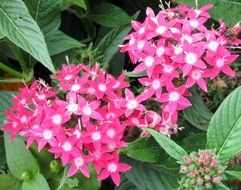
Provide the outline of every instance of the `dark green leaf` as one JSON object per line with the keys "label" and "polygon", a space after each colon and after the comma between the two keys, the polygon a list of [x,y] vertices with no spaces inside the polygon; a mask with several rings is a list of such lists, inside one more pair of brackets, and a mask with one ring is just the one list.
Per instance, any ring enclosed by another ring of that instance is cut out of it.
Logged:
{"label": "dark green leaf", "polygon": [[136,78],[147,76],[147,75],[146,71],[136,72],[130,72],[124,71],[125,75],[129,77],[138,77]]}
{"label": "dark green leaf", "polygon": [[126,149],[126,155],[137,160],[154,163],[156,163],[162,159],[163,150],[161,148],[154,140],[155,139],[151,138],[146,139],[142,138],[143,139],[139,139],[131,143],[128,143],[128,145]]}
{"label": "dark green leaf", "polygon": [[0,189],[3,190],[20,190],[21,188],[21,181],[17,179],[9,173],[5,174],[1,174],[0,177]]}
{"label": "dark green leaf", "polygon": [[234,177],[236,178],[234,179],[238,179],[241,180],[241,171],[234,171],[226,170],[225,173]]}
{"label": "dark green leaf", "polygon": [[240,141],[241,131],[241,111],[240,107],[241,103],[241,87],[239,87],[231,93],[223,102],[215,113],[210,123],[209,128],[207,134],[207,146],[210,148],[215,148],[220,160],[225,163],[236,155],[241,152],[241,145]]}
{"label": "dark green leaf", "polygon": [[185,119],[189,122],[194,126],[204,131],[207,131],[209,123],[213,115],[211,111],[207,108],[199,94],[198,94],[196,90],[193,90],[192,93],[192,97],[191,95],[190,100],[192,104],[192,106],[187,109],[186,108],[183,112]]}
{"label": "dark green leaf", "polygon": [[[104,68],[107,68],[110,61],[117,52],[119,48],[118,45],[122,44],[124,41],[124,36],[125,36],[129,33],[131,29],[130,25],[126,25],[128,26],[120,26],[115,28],[108,33],[100,42],[97,46],[95,50],[103,55],[103,58],[102,63]],[[116,64],[118,64],[117,62]]]}
{"label": "dark green leaf", "polygon": [[89,166],[90,174],[91,172],[90,178],[87,178],[80,173],[77,174],[76,177],[78,179],[79,183],[79,189],[84,190],[98,190],[100,188],[101,184],[101,182],[97,180],[97,176],[98,177],[94,169],[91,164],[90,168]]}
{"label": "dark green leaf", "polygon": [[86,10],[87,10],[87,6],[86,5],[85,0],[70,0],[70,3],[74,3],[73,4],[78,6]]}
{"label": "dark green leaf", "polygon": [[129,180],[128,179],[124,173],[121,178],[121,182],[120,186],[115,188],[115,190],[138,190],[138,188]]}
{"label": "dark green leaf", "polygon": [[131,18],[127,13],[117,6],[114,5],[109,3],[103,3],[99,5],[97,5],[91,9],[90,13],[88,15],[89,18],[101,25],[113,27],[113,26],[117,26],[130,23],[131,19]]}
{"label": "dark green leaf", "polygon": [[3,126],[3,123],[5,119],[5,113],[6,109],[8,109],[12,104],[11,97],[12,99],[12,94],[16,93],[15,92],[5,91],[1,91],[0,94],[0,130]]}
{"label": "dark green leaf", "polygon": [[231,190],[229,188],[222,183],[220,183],[216,185],[216,188],[219,190]]}
{"label": "dark green leaf", "polygon": [[50,57],[42,32],[37,24],[30,15],[26,6],[22,0],[1,0],[0,9],[0,32],[4,34],[7,38],[30,54],[39,61],[51,71],[55,73],[55,69]]}
{"label": "dark green leaf", "polygon": [[22,190],[50,190],[49,186],[46,180],[42,174],[38,173],[36,173],[31,180],[27,181],[24,181],[22,186]]}
{"label": "dark green leaf", "polygon": [[25,3],[32,17],[38,24],[44,35],[48,35],[48,34],[56,31],[60,26],[61,19],[60,14],[61,11],[64,5],[64,0],[24,0]]}
{"label": "dark green leaf", "polygon": [[200,133],[198,134],[193,134],[183,139],[179,144],[182,147],[189,153],[193,152],[194,151],[198,151],[200,149],[204,149],[206,144],[206,133]]}
{"label": "dark green leaf", "polygon": [[50,54],[51,55],[55,55],[63,52],[73,48],[79,48],[84,46],[85,45],[75,39],[70,37],[62,32],[58,30],[55,31],[50,34],[51,35],[46,36],[46,41]]}
{"label": "dark green leaf", "polygon": [[144,129],[148,132],[154,137],[157,142],[170,156],[179,161],[183,160],[183,158],[186,154],[187,155],[186,151],[181,147],[169,138],[165,136],[159,132],[156,131],[152,129]]}
{"label": "dark green leaf", "polygon": [[19,179],[21,179],[21,176],[23,172],[30,172],[33,176],[38,170],[38,166],[37,161],[33,156],[30,151],[31,150],[26,149],[25,144],[22,138],[18,137],[14,137],[16,138],[12,141],[11,142],[9,133],[4,132],[4,140],[6,156],[8,166],[10,171],[13,175]]}
{"label": "dark green leaf", "polygon": [[37,146],[38,145],[34,144],[30,147],[30,149],[32,153],[38,161],[40,169],[40,172],[48,179],[49,177],[53,175],[53,171],[52,173],[50,169],[50,164],[53,159],[54,161],[54,158],[52,154],[48,152],[48,150],[46,148],[42,149],[39,153],[37,147]]}
{"label": "dark green leaf", "polygon": [[[237,1],[231,0],[199,0],[198,3],[199,7],[209,3],[213,4],[213,8],[210,11],[212,17],[218,21],[220,19],[224,20],[227,24],[232,25],[233,25],[239,22],[241,18],[240,19],[241,11],[241,2],[236,0]],[[190,6],[195,7],[195,1],[193,0],[174,0],[177,2],[183,3]]]}
{"label": "dark green leaf", "polygon": [[128,163],[132,166],[131,170],[125,174],[128,179],[129,180],[140,190],[171,190],[175,189],[178,185],[178,175],[177,171],[173,170],[169,170],[164,168],[157,168],[151,165],[141,162],[136,161],[129,159],[128,158]]}

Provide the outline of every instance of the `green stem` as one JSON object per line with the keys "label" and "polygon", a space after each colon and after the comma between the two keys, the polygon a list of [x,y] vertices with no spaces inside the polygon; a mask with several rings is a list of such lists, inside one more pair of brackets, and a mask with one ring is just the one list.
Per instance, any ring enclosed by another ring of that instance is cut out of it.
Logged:
{"label": "green stem", "polygon": [[19,62],[19,63],[24,74],[24,76],[28,75],[29,73],[30,72],[26,62],[24,59],[20,50],[16,45],[11,42],[12,41],[7,40],[7,43],[10,48],[12,52],[15,56]]}
{"label": "green stem", "polygon": [[0,62],[0,69],[10,74],[15,77],[19,78],[23,78],[21,73],[4,64]]}

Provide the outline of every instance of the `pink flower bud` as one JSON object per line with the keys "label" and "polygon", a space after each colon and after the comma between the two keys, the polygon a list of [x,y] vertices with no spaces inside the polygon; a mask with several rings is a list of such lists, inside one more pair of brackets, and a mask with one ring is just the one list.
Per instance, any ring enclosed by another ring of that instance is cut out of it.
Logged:
{"label": "pink flower bud", "polygon": [[221,182],[221,177],[215,177],[212,179],[213,183],[216,183],[217,184]]}
{"label": "pink flower bud", "polygon": [[197,182],[198,185],[203,185],[203,179],[199,177],[196,182]]}

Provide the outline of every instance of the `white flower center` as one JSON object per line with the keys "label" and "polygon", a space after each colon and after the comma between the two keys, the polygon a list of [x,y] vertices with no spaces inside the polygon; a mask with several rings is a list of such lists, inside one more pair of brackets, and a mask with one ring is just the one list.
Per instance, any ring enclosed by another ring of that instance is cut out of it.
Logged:
{"label": "white flower center", "polygon": [[135,100],[130,100],[129,102],[128,100],[127,107],[127,108],[131,110],[136,108],[138,104],[139,103]]}
{"label": "white flower center", "polygon": [[101,139],[101,135],[100,132],[94,132],[93,134],[92,132],[92,137],[93,141],[97,141]]}
{"label": "white flower center", "polygon": [[107,136],[110,136],[108,137],[113,138],[115,135],[115,130],[114,129],[110,129],[108,130],[107,131]]}
{"label": "white flower center", "polygon": [[72,79],[73,77],[73,75],[67,75],[64,77],[64,81],[65,79],[67,81]]}
{"label": "white flower center", "polygon": [[137,47],[139,50],[143,49],[145,45],[145,41],[143,40],[141,40],[137,42]]}
{"label": "white flower center", "polygon": [[191,20],[190,23],[190,25],[194,28],[196,28],[199,24],[199,22],[195,20]]}
{"label": "white flower center", "polygon": [[155,90],[160,88],[161,84],[161,82],[157,79],[155,80],[153,80],[152,85],[153,89],[155,89]]}
{"label": "white flower center", "polygon": [[46,99],[46,95],[44,94],[40,94],[39,96],[38,94],[38,99],[41,100],[45,100]]}
{"label": "white flower center", "polygon": [[151,67],[153,65],[154,59],[152,56],[147,56],[144,61],[144,62],[147,67]]}
{"label": "white flower center", "polygon": [[57,125],[61,124],[62,120],[62,119],[61,115],[57,114],[53,116],[52,117],[52,122]]}
{"label": "white flower center", "polygon": [[197,59],[197,55],[193,53],[187,53],[185,57],[185,60],[187,64],[194,65],[196,63]]}
{"label": "white flower center", "polygon": [[46,140],[50,140],[53,136],[53,134],[51,130],[44,130],[42,134],[44,139]]}
{"label": "white flower center", "polygon": [[107,168],[109,172],[114,172],[112,173],[116,172],[118,167],[117,168],[117,164],[113,163],[108,164],[108,167]]}
{"label": "white flower center", "polygon": [[191,75],[192,75],[192,78],[196,80],[199,80],[201,77],[201,72],[197,70],[194,70]]}
{"label": "white flower center", "polygon": [[99,84],[98,88],[99,88],[100,91],[104,92],[108,89],[107,88],[105,84]]}
{"label": "white flower center", "polygon": [[164,65],[164,67],[163,71],[166,73],[171,73],[173,71],[173,67],[169,65]]}
{"label": "white flower center", "polygon": [[164,33],[167,29],[165,26],[159,26],[156,30],[156,32],[160,35]]}
{"label": "white flower center", "polygon": [[138,32],[139,34],[143,34],[145,32],[145,28],[143,27],[141,28],[140,28]]}
{"label": "white flower center", "polygon": [[70,142],[66,141],[68,142],[65,142],[62,146],[62,148],[65,149],[63,150],[67,152],[72,150],[72,146]]}
{"label": "white flower center", "polygon": [[74,113],[78,111],[78,106],[79,108],[78,104],[77,104],[73,102],[69,103],[67,106],[67,110],[72,113]]}
{"label": "white flower center", "polygon": [[210,50],[215,51],[217,50],[219,43],[215,41],[211,41],[210,43],[209,41],[208,47]]}
{"label": "white flower center", "polygon": [[74,159],[75,166],[78,168],[82,166],[84,163],[84,161],[82,157],[78,157]]}
{"label": "white flower center", "polygon": [[178,46],[176,46],[174,50],[174,53],[177,55],[181,53],[182,53],[183,49],[182,47]]}
{"label": "white flower center", "polygon": [[92,109],[88,106],[84,106],[82,110],[83,114],[86,115],[90,115],[92,113]]}
{"label": "white flower center", "polygon": [[88,93],[93,94],[95,93],[95,89],[93,87],[89,87],[87,90]]}
{"label": "white flower center", "polygon": [[76,91],[80,90],[80,85],[79,84],[75,84],[71,87],[71,91],[77,92]]}
{"label": "white flower center", "polygon": [[199,10],[195,9],[194,11],[198,16],[201,12],[201,10]]}
{"label": "white flower center", "polygon": [[165,51],[165,48],[163,47],[159,47],[158,49],[157,47],[156,53],[159,57],[163,55]]}
{"label": "white flower center", "polygon": [[21,117],[20,120],[21,123],[25,123],[27,121],[27,117],[25,115]]}
{"label": "white flower center", "polygon": [[169,100],[173,102],[177,101],[178,100],[180,96],[178,92],[171,92],[169,95]]}
{"label": "white flower center", "polygon": [[216,66],[220,68],[223,67],[224,63],[224,59],[222,57],[221,59],[217,59],[216,62]]}

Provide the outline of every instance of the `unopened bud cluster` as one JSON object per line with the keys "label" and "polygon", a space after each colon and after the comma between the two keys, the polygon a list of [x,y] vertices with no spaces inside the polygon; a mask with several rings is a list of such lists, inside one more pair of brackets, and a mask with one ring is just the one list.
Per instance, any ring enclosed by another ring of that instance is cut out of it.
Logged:
{"label": "unopened bud cluster", "polygon": [[184,155],[182,164],[180,167],[180,171],[183,175],[182,179],[180,183],[181,184],[180,188],[183,190],[209,189],[213,189],[214,185],[220,183],[223,177],[223,175],[225,167],[219,164],[218,158],[216,154],[215,154],[210,150],[199,150],[199,152],[192,152],[189,156],[185,156]]}

